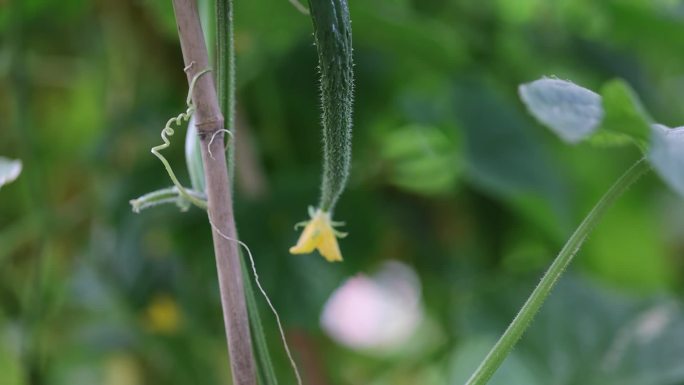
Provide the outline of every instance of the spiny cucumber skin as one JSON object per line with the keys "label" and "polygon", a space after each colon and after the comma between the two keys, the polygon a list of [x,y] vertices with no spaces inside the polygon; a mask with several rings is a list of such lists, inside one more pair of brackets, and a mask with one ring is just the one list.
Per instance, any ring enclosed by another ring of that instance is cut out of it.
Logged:
{"label": "spiny cucumber skin", "polygon": [[314,36],[318,53],[319,62],[324,152],[323,157],[323,176],[319,208],[326,212],[332,211],[347,182],[351,161],[353,85],[352,34],[347,0],[308,0],[314,28]]}

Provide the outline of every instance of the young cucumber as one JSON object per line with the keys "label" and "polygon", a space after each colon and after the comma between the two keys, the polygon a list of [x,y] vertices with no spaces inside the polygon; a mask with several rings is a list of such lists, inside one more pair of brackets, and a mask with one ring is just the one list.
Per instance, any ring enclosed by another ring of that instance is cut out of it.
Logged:
{"label": "young cucumber", "polygon": [[315,43],[317,48],[319,61],[324,151],[323,158],[323,176],[319,208],[326,213],[331,211],[345,187],[348,178],[351,160],[353,84],[352,33],[347,0],[309,0],[310,12],[313,23]]}
{"label": "young cucumber", "polygon": [[331,262],[342,261],[342,256],[336,238],[347,235],[334,229],[339,223],[332,221],[332,211],[347,182],[351,160],[353,85],[352,37],[347,0],[309,0],[309,6],[314,28],[314,35],[319,61],[324,153],[323,158],[323,175],[321,187],[321,195],[318,209],[310,208],[310,220],[299,224],[305,227],[296,245],[289,249],[292,254],[307,254],[317,250],[327,260]]}

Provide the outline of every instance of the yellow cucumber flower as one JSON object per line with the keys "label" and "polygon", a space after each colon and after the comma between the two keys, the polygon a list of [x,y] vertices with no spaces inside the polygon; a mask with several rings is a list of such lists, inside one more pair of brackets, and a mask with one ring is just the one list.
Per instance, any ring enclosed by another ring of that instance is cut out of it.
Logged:
{"label": "yellow cucumber flower", "polygon": [[322,211],[321,209],[314,210],[313,207],[309,207],[309,213],[311,220],[299,223],[294,227],[297,228],[303,225],[304,229],[298,240],[297,244],[289,249],[290,254],[307,254],[312,252],[316,249],[327,261],[332,262],[342,261],[343,260],[336,237],[342,238],[347,235],[338,231],[332,227],[342,225],[342,223],[332,221],[330,213]]}

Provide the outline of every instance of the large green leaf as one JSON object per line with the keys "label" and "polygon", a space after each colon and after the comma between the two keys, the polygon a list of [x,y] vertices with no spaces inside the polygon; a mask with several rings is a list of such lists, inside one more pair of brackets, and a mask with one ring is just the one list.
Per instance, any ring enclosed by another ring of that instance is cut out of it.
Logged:
{"label": "large green leaf", "polygon": [[[502,367],[512,377],[508,384],[524,383],[602,385],[671,385],[684,383],[684,371],[681,362],[684,352],[684,312],[676,299],[658,295],[648,298],[630,297],[571,275],[562,279],[511,356]],[[464,331],[470,341],[489,335],[495,330],[501,332],[529,288],[521,290],[510,282],[491,288],[491,297],[477,298],[479,303],[470,309],[476,313],[468,317],[470,323]],[[469,348],[477,352],[466,342],[458,351]],[[494,329],[492,320],[499,318],[500,322]],[[480,357],[484,356],[486,350],[480,350]],[[504,286],[506,292],[501,299]]]}
{"label": "large green leaf", "polygon": [[574,84],[570,82],[551,78],[543,78],[533,82],[521,85],[519,89],[520,96],[533,116],[557,134],[560,138],[569,143],[576,143],[590,136],[598,127],[603,117],[603,110],[600,96],[592,91]]}
{"label": "large green leaf", "polygon": [[566,279],[559,286],[533,324],[527,343],[519,348],[536,356],[544,367],[548,368],[549,383],[597,385],[663,385],[680,384],[684,382],[684,372],[681,365],[681,358],[684,353],[683,333],[684,315],[675,300],[658,296],[642,300],[624,296],[585,281]]}
{"label": "large green leaf", "polygon": [[482,83],[473,83],[457,88],[455,94],[455,103],[457,116],[464,130],[464,146],[466,154],[466,175],[474,185],[498,198],[508,201],[510,205],[544,230],[559,236],[565,233],[563,229],[569,221],[568,190],[562,174],[555,170],[554,160],[531,130],[525,116],[510,105],[505,97]]}
{"label": "large green leaf", "polygon": [[9,159],[4,157],[0,157],[0,188],[4,185],[12,182],[17,179],[20,174],[22,170],[22,161],[18,160]]}

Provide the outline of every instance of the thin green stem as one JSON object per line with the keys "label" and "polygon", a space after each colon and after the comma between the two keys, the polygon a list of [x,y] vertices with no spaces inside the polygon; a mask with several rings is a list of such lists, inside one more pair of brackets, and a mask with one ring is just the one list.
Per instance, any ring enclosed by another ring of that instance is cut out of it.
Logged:
{"label": "thin green stem", "polygon": [[[173,203],[177,205],[184,211],[188,209],[191,203],[185,200],[176,186],[172,186],[167,188],[157,190],[143,195],[135,199],[129,201],[130,204],[134,213],[139,213],[143,210],[163,204]],[[206,203],[206,195],[195,190],[186,189],[186,193],[190,194],[199,200]]]}
{"label": "thin green stem", "polygon": [[[221,110],[225,119],[225,127],[229,132],[227,155],[229,181],[232,187],[234,179],[235,147],[236,83],[236,68],[233,21],[233,0],[216,0],[216,50],[217,72],[217,91]],[[251,277],[246,268],[244,259],[241,254],[241,269],[243,277],[245,293],[250,325],[255,344],[255,351],[257,358],[257,374],[259,378],[259,383],[263,385],[276,385],[278,384],[260,317]]]}
{"label": "thin green stem", "polygon": [[249,272],[245,263],[244,256],[241,252],[241,263],[242,273],[245,280],[245,293],[249,317],[257,355],[257,365],[260,384],[265,385],[277,385],[278,383],[268,347],[267,341],[258,308],[256,296],[251,280]]}
{"label": "thin green stem", "polygon": [[551,292],[557,281],[578,251],[589,234],[608,209],[628,188],[632,184],[651,168],[644,158],[637,162],[617,180],[592,209],[566,243],[539,283],[506,330],[467,382],[467,385],[483,385],[487,383],[502,363],[528,327],[531,321]]}
{"label": "thin green stem", "polygon": [[233,135],[228,138],[229,142],[228,159],[229,179],[232,184],[234,169],[234,140],[235,136],[236,70],[233,19],[233,4],[232,0],[216,0],[216,48],[217,70],[217,90],[220,107],[225,119],[225,128],[229,130]]}

